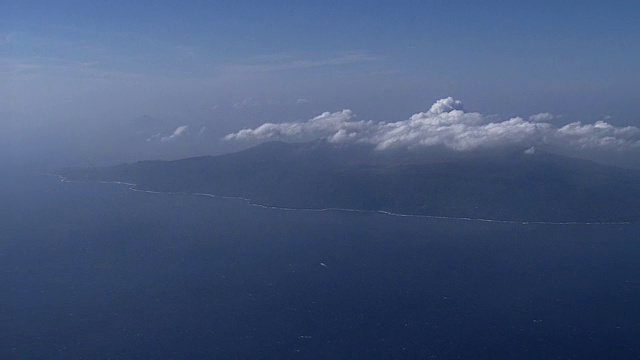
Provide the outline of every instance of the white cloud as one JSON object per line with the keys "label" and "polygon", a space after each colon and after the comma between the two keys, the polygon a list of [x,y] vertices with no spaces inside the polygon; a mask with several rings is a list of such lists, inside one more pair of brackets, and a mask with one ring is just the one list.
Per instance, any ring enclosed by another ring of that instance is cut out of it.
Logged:
{"label": "white cloud", "polygon": [[175,139],[180,137],[186,135],[189,127],[187,125],[184,125],[177,127],[171,135],[163,137],[159,139],[164,142],[169,141],[175,140]]}
{"label": "white cloud", "polygon": [[254,129],[243,129],[236,133],[228,135],[224,138],[228,140],[257,139],[263,139],[293,137],[318,136],[330,136],[336,134],[342,130],[346,132],[362,131],[372,124],[372,122],[356,121],[351,121],[353,114],[350,110],[343,110],[338,112],[332,113],[326,112],[303,123],[282,123],[278,124],[272,123],[266,123]]}
{"label": "white cloud", "polygon": [[225,140],[237,140],[302,139],[322,137],[333,143],[363,143],[375,145],[377,149],[430,147],[437,145],[460,151],[471,150],[482,147],[491,147],[516,144],[530,147],[546,144],[584,148],[613,148],[640,147],[640,129],[634,126],[616,127],[604,121],[584,125],[578,121],[559,128],[548,122],[559,117],[549,113],[542,113],[531,116],[528,120],[518,117],[496,122],[493,117],[474,112],[465,112],[461,102],[450,97],[439,100],[432,105],[429,111],[415,114],[406,120],[395,122],[356,121],[352,112],[348,109],[333,113],[326,112],[305,122],[266,123],[254,129],[244,129],[226,136]]}
{"label": "white cloud", "polygon": [[572,122],[558,129],[556,133],[557,137],[581,148],[608,147],[612,147],[619,148],[629,146],[640,147],[640,129],[634,126],[616,127],[604,121],[600,120],[592,124],[586,124],[584,125],[580,122]]}
{"label": "white cloud", "polygon": [[541,113],[539,113],[529,117],[529,121],[536,122],[546,122],[563,117],[560,115],[555,115],[551,113],[545,112]]}

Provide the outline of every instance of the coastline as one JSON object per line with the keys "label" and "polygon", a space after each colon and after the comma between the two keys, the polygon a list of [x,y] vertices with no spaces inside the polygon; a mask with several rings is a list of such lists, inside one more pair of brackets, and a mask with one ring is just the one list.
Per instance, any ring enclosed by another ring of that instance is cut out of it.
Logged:
{"label": "coastline", "polygon": [[569,222],[524,221],[495,219],[491,219],[464,217],[454,217],[433,215],[407,214],[398,213],[382,210],[368,210],[341,208],[296,208],[284,207],[255,203],[251,199],[242,197],[218,195],[206,193],[168,192],[164,192],[140,189],[136,188],[138,184],[118,181],[94,181],[70,180],[63,176],[58,174],[50,173],[46,175],[57,177],[61,182],[74,183],[94,183],[124,185],[128,186],[128,190],[136,192],[156,194],[192,196],[196,196],[223,199],[227,199],[244,201],[249,206],[272,210],[287,211],[326,212],[351,212],[367,214],[378,214],[396,217],[406,217],[442,220],[493,223],[504,224],[527,225],[631,225],[633,222]]}

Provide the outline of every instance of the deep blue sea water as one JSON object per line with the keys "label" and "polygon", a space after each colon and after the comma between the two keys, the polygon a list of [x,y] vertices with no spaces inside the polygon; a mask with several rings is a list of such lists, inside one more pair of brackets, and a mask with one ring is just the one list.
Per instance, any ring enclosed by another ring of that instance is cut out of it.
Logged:
{"label": "deep blue sea water", "polygon": [[640,225],[527,225],[396,217],[365,213],[284,211],[256,208],[237,200],[131,192],[123,185],[88,183],[62,183],[56,177],[8,174],[0,180],[0,359],[208,359],[640,359]]}

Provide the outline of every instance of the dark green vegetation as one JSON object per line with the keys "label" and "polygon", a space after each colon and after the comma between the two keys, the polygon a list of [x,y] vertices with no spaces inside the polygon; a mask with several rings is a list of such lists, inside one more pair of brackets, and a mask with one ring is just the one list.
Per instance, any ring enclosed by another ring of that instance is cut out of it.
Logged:
{"label": "dark green vegetation", "polygon": [[343,208],[367,210],[383,210],[398,213],[522,221],[545,221],[554,222],[577,221],[636,221],[640,214],[640,172],[607,166],[588,161],[541,152],[526,155],[522,149],[503,149],[495,152],[457,153],[433,150],[429,153],[376,151],[366,147],[341,148],[323,142],[297,143],[271,142],[236,153],[184,159],[175,161],[145,161],[105,168],[69,169],[60,173],[71,180],[123,181],[137,184],[137,188],[157,191],[198,193],[249,198],[253,203],[293,208]]}

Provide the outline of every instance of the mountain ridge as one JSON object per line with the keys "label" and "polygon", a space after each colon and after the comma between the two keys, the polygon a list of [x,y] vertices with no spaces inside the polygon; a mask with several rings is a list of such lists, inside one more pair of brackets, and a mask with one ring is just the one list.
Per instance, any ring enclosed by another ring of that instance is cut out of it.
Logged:
{"label": "mountain ridge", "polygon": [[407,158],[404,153],[392,154],[365,147],[337,147],[321,141],[306,143],[269,142],[237,152],[215,156],[203,156],[171,161],[145,161],[102,168],[67,169],[58,173],[72,180],[122,181],[135,184],[138,189],[169,192],[202,193],[251,199],[254,203],[289,208],[345,208],[370,211],[385,211],[402,214],[478,218],[529,222],[544,221],[563,222],[567,221],[602,222],[637,221],[640,216],[640,172],[544,152],[525,154],[523,149],[504,149],[483,154],[444,154],[431,158],[423,158],[418,152]]}

